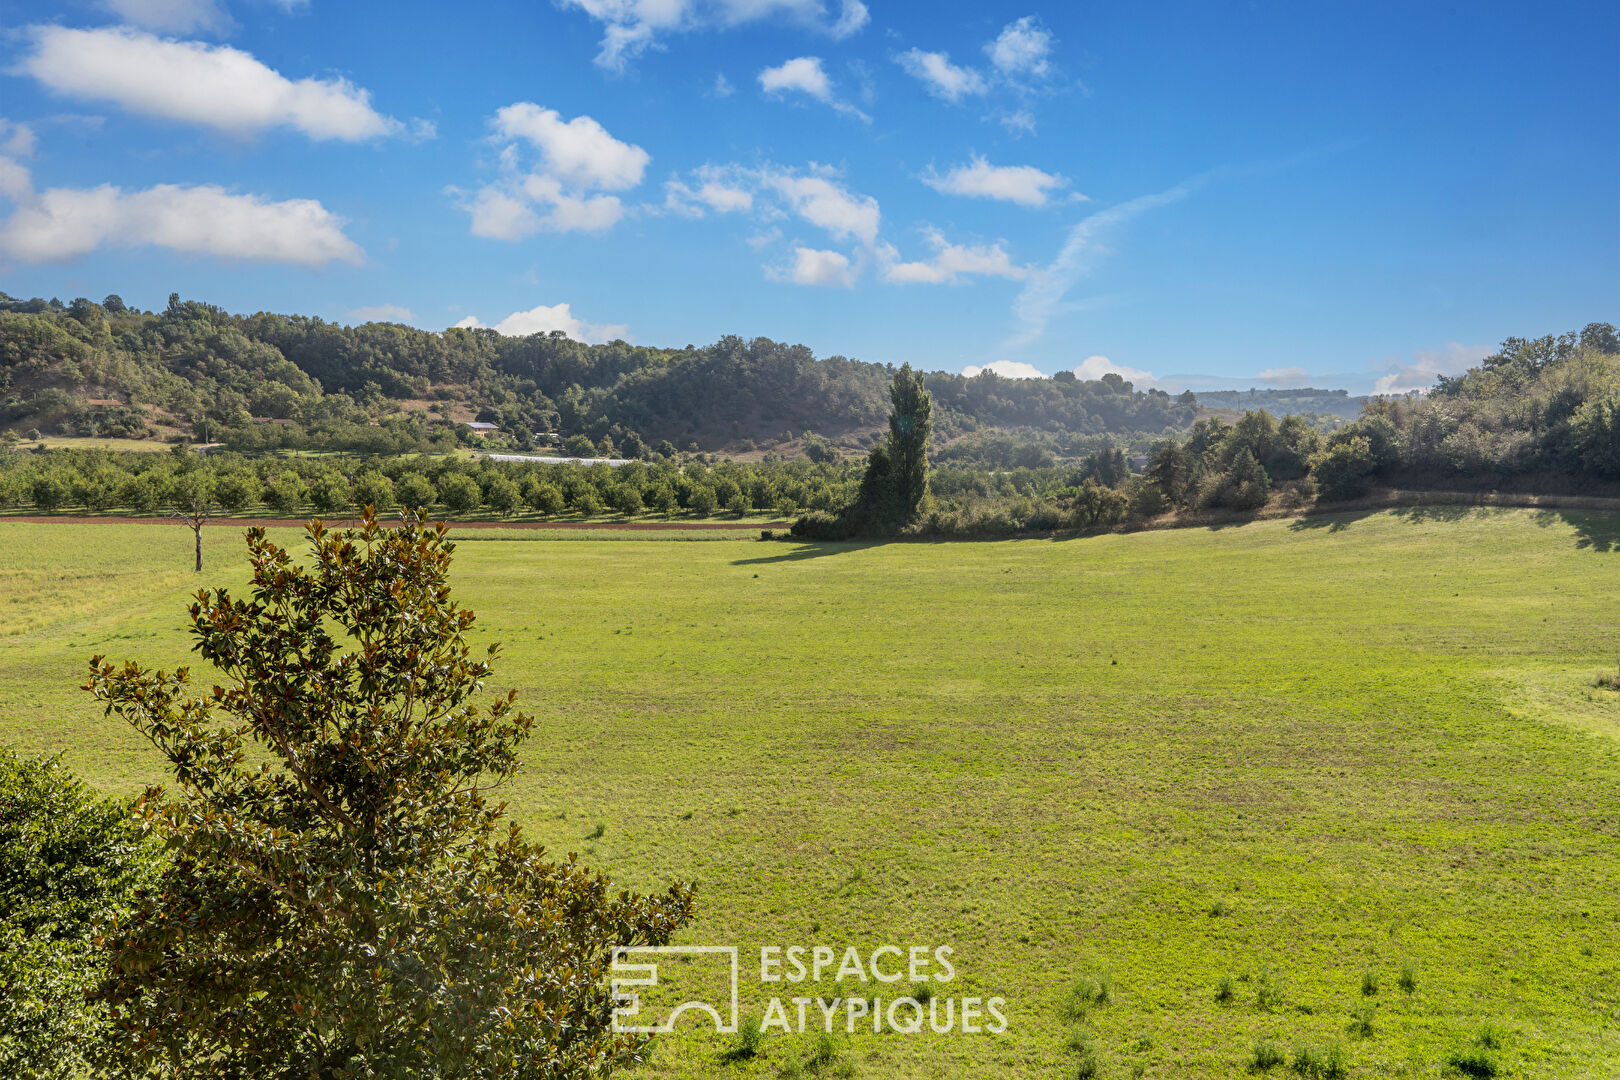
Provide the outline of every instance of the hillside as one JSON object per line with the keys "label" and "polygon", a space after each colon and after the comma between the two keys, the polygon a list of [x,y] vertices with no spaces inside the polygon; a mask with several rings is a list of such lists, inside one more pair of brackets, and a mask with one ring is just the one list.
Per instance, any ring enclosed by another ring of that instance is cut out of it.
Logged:
{"label": "hillside", "polygon": [[[818,358],[806,346],[728,336],[708,347],[669,349],[614,342],[590,346],[557,333],[509,338],[483,328],[430,332],[389,322],[344,326],[309,317],[263,313],[240,315],[173,295],[164,312],[139,312],[112,295],[101,302],[19,301],[0,296],[0,430],[48,435],[187,436],[249,450],[291,446],[399,451],[455,438],[453,421],[479,419],[496,424],[522,446],[538,431],[627,441],[745,452],[760,444],[786,444],[812,430],[852,449],[865,444],[884,422],[890,368],[837,356]],[[936,401],[936,431],[943,441],[986,430],[1019,430],[1053,439],[1066,454],[1084,453],[1106,440],[1140,440],[1187,428],[1197,410],[1193,396],[1138,391],[1118,378],[1026,380],[932,372],[926,382]]]}

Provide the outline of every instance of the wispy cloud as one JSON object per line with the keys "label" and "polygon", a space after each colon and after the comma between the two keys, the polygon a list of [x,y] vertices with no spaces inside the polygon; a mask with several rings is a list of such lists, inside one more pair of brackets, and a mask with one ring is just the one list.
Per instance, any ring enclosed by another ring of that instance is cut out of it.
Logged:
{"label": "wispy cloud", "polygon": [[1111,249],[1107,245],[1112,235],[1135,219],[1153,210],[1182,201],[1206,182],[1211,174],[1206,173],[1161,192],[1142,196],[1092,214],[1071,228],[1057,256],[1047,267],[1037,270],[1014,302],[1013,313],[1019,327],[1003,344],[1004,348],[1019,348],[1038,340],[1054,318],[1066,309],[1065,299],[1070,289],[1082,278],[1090,274]]}
{"label": "wispy cloud", "polygon": [[840,0],[835,9],[825,0],[558,0],[559,6],[578,8],[605,26],[596,63],[607,71],[622,72],[646,50],[663,48],[662,41],[670,35],[709,29],[723,29],[766,20],[780,20],[795,24],[838,41],[855,34],[870,22],[870,13],[862,0]]}

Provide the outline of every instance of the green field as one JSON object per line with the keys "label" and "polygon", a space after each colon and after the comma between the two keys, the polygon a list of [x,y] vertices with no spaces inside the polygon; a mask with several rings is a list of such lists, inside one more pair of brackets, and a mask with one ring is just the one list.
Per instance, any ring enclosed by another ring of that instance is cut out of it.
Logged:
{"label": "green field", "polygon": [[[452,580],[488,639],[506,643],[497,675],[538,718],[527,771],[509,794],[515,814],[556,852],[574,850],[634,888],[695,876],[701,883],[699,918],[682,941],[742,946],[745,1009],[806,989],[758,986],[749,953],[766,944],[951,945],[958,978],[941,993],[1005,997],[1007,1033],[839,1036],[857,1077],[1074,1077],[1082,1059],[1068,1041],[1090,1042],[1102,1077],[1224,1077],[1244,1074],[1258,1038],[1341,1048],[1353,1076],[1443,1076],[1449,1058],[1496,1024],[1504,1076],[1620,1077],[1620,698],[1591,684],[1620,648],[1620,514],[1436,508],[1061,540],[816,546],[720,539],[668,544],[484,530],[464,536]],[[28,752],[58,751],[93,782],[125,794],[162,775],[156,755],[77,691],[88,655],[184,663],[191,534],[177,526],[0,524],[0,738]],[[809,1050],[810,1037],[767,1035],[761,1058],[725,1063],[726,1039],[685,1033],[659,1045],[644,1076],[773,1076]],[[209,584],[245,579],[240,537],[222,527],[205,532]],[[1065,1019],[1063,1003],[1076,980],[1108,975],[1112,1000]],[[1404,965],[1417,977],[1411,993],[1396,985]],[[1370,1006],[1371,1034],[1354,1030]]]}

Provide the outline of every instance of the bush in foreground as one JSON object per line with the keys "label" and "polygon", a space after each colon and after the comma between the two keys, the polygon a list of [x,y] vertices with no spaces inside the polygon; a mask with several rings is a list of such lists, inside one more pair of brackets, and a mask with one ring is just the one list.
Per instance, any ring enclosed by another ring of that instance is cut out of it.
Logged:
{"label": "bush in foreground", "polygon": [[474,707],[497,651],[475,660],[469,638],[475,616],[449,600],[447,527],[424,525],[408,513],[401,528],[383,529],[368,512],[360,529],[336,532],[310,525],[312,559],[302,566],[258,529],[248,531],[252,581],[248,600],[204,589],[190,609],[195,648],[225,683],[199,692],[186,668],[169,673],[92,659],[88,688],[148,737],[170,759],[179,794],[151,788],[138,804],[142,823],[166,837],[171,856],[158,881],[136,894],[133,912],[107,931],[110,971],[98,993],[121,1036],[102,1063],[124,1073],[152,1076],[465,1077],[597,1077],[639,1057],[643,1043],[612,1032],[605,971],[613,944],[662,944],[692,916],[692,889],[678,884],[659,897],[635,896],[570,860],[550,863],[488,799],[490,789],[513,775],[532,720],[514,709],[515,692]]}
{"label": "bush in foreground", "polygon": [[123,907],[131,890],[151,873],[154,858],[124,806],[97,797],[55,760],[23,760],[0,747],[0,1075],[21,1080],[76,1077],[85,1074],[85,1049],[104,1030],[105,1012],[85,998],[103,974],[104,962],[94,946],[94,923]]}

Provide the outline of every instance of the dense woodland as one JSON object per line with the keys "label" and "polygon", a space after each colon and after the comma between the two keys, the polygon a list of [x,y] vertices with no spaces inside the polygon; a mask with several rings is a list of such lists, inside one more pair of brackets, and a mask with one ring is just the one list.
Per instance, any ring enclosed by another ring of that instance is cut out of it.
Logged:
{"label": "dense woodland", "polygon": [[[683,449],[743,451],[817,432],[851,447],[870,445],[883,423],[891,368],[836,356],[818,359],[806,346],[730,336],[704,348],[661,349],[622,342],[588,346],[556,332],[509,338],[487,329],[420,330],[397,324],[340,325],[309,317],[261,313],[243,316],[173,296],[163,313],[137,312],[112,295],[100,302],[18,301],[0,294],[0,428],[24,434],[183,435],[248,451],[288,448],[393,452],[444,448],[467,436],[448,421],[475,418],[497,424],[521,447],[542,431],[652,447],[663,440]],[[929,373],[925,378],[936,403],[936,433],[944,438],[989,429],[1020,429],[1054,438],[1066,452],[1092,452],[1107,438],[1153,437],[1189,426],[1198,407],[1193,396],[1137,391],[1119,378],[1030,380]]]}
{"label": "dense woodland", "polygon": [[[1317,416],[1225,411],[1193,421],[1195,402],[1132,389],[1122,381],[966,379],[812,356],[806,348],[728,338],[705,350],[657,350],[617,343],[591,347],[554,335],[512,340],[483,330],[428,333],[390,324],[349,327],[265,314],[242,318],[178,299],[161,315],[128,311],[111,298],[103,304],[8,303],[0,322],[9,431],[0,435],[0,507],[18,510],[156,513],[183,503],[222,513],[345,514],[364,506],[413,506],[446,516],[794,516],[813,511],[842,525],[809,529],[811,535],[893,534],[996,535],[1064,528],[1090,529],[1202,510],[1246,511],[1352,498],[1378,486],[1620,495],[1620,339],[1606,322],[1559,336],[1510,340],[1478,366],[1421,395],[1368,399],[1357,420],[1324,426]],[[399,415],[401,402],[441,404],[479,400],[512,434],[561,429],[574,453],[624,454],[637,460],[622,466],[503,462],[456,452],[476,437],[438,412]],[[155,413],[214,427],[215,452],[201,456],[179,442],[171,454],[44,450],[16,437],[16,420],[84,431],[144,430]],[[928,474],[903,515],[870,512],[875,467],[897,452],[895,419],[902,373],[914,405],[922,400]],[[693,448],[721,427],[750,432],[781,423],[795,453],[734,461]],[[863,463],[823,435],[789,427],[812,422],[870,452]],[[288,451],[297,439],[328,452]],[[93,395],[116,395],[118,404],[88,404]]]}

